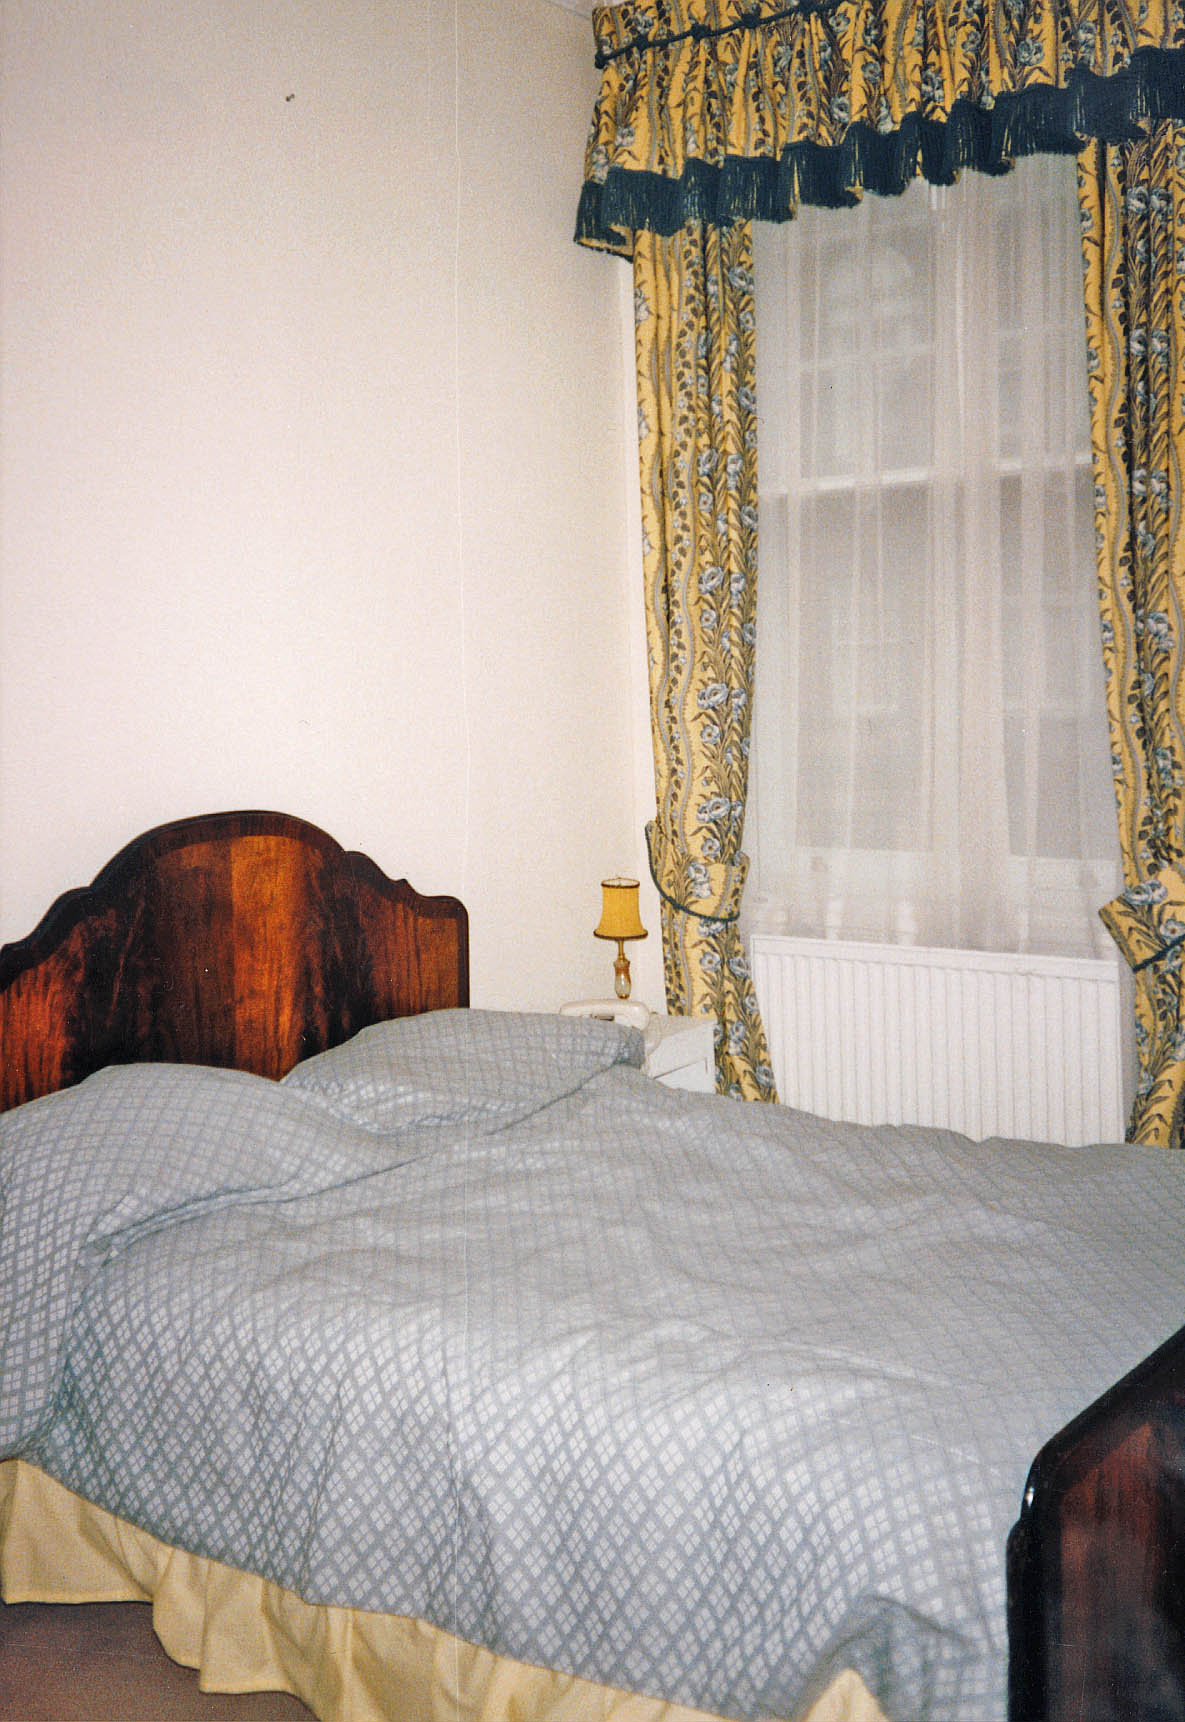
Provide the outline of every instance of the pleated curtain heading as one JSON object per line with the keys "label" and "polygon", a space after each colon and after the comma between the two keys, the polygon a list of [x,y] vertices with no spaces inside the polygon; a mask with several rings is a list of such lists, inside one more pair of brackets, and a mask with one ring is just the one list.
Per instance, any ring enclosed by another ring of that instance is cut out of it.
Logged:
{"label": "pleated curtain heading", "polygon": [[628,0],[623,5],[593,9],[593,28],[602,80],[589,137],[575,236],[581,242],[630,256],[634,229],[672,235],[691,220],[726,226],[741,220],[788,220],[800,202],[832,207],[851,205],[864,190],[895,195],[917,176],[947,185],[963,167],[1002,173],[1019,154],[1079,152],[1087,138],[1120,144],[1164,117],[1185,120],[1185,4],[1180,0],[1105,6],[1094,0],[864,0],[757,7],[728,0]]}

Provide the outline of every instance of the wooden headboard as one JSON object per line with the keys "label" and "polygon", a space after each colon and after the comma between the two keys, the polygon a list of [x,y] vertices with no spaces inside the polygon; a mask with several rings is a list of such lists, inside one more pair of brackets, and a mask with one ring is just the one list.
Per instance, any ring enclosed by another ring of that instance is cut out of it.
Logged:
{"label": "wooden headboard", "polygon": [[136,838],[106,865],[91,884],[59,897],[30,936],[0,948],[0,1110],[70,1085],[107,1064],[159,1060],[235,1067],[278,1078],[302,1058],[342,1042],[370,1022],[469,1003],[467,913],[454,897],[421,897],[404,880],[392,881],[365,855],[346,852],[323,831],[297,818],[270,812],[230,812],[173,822]]}

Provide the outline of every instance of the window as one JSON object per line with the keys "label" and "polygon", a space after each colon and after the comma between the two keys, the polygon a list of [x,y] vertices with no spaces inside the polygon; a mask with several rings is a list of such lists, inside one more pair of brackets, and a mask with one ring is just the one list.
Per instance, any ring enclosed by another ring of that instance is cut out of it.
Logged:
{"label": "window", "polygon": [[745,840],[753,859],[746,918],[765,929],[980,948],[1110,953],[1095,908],[1116,889],[1117,852],[1098,624],[1078,222],[1072,160],[1034,157],[1000,180],[969,173],[949,190],[916,183],[902,199],[867,197],[856,211],[803,210],[792,224],[756,229],[761,550],[752,787]]}

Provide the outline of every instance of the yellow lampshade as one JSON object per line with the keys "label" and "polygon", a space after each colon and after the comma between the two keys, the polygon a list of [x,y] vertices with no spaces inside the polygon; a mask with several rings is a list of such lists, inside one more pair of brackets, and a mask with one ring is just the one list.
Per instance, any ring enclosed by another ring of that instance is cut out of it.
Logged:
{"label": "yellow lampshade", "polygon": [[602,911],[600,923],[594,930],[595,937],[617,941],[617,954],[614,964],[614,988],[617,998],[629,999],[631,987],[629,963],[624,951],[624,941],[647,937],[647,933],[640,920],[639,899],[639,881],[632,879],[617,877],[602,881]]}
{"label": "yellow lampshade", "polygon": [[631,879],[616,877],[602,881],[602,910],[600,922],[594,930],[595,936],[606,939],[625,940],[644,938],[648,935],[640,920],[639,897],[639,881]]}

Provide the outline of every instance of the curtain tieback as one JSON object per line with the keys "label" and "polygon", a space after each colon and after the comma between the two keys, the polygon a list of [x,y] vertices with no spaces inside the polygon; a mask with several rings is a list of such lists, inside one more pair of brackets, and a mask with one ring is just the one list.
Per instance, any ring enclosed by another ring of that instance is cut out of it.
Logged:
{"label": "curtain tieback", "polygon": [[737,921],[749,863],[748,855],[738,853],[729,861],[705,861],[692,857],[678,840],[662,829],[656,820],[645,826],[651,875],[662,899],[670,906],[684,914],[707,921],[730,923]]}
{"label": "curtain tieback", "polygon": [[1138,972],[1180,950],[1185,943],[1185,879],[1175,867],[1170,866],[1160,870],[1149,879],[1128,888],[1099,910],[1099,914],[1133,971]]}

